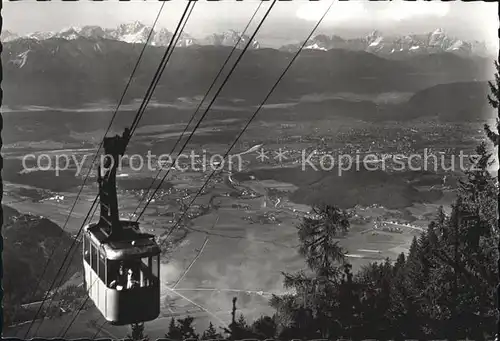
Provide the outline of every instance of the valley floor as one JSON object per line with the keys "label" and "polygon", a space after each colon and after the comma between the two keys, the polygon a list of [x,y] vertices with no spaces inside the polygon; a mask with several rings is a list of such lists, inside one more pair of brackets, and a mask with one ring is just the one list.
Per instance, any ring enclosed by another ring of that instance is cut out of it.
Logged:
{"label": "valley floor", "polygon": [[[281,271],[291,272],[304,268],[305,264],[297,251],[297,232],[295,227],[308,206],[291,203],[286,197],[270,198],[267,193],[269,188],[292,189],[291,185],[274,181],[261,181],[255,180],[235,183],[230,177],[226,177],[198,199],[199,204],[212,202],[212,206],[208,213],[193,219],[187,227],[173,232],[171,238],[179,240],[174,249],[169,252],[161,266],[161,302],[162,312],[160,318],[146,324],[146,331],[151,338],[163,337],[172,316],[195,316],[197,325],[201,329],[206,328],[209,322],[222,326],[230,322],[231,298],[237,297],[238,312],[251,319],[273,312],[267,303],[271,293],[284,293]],[[388,258],[395,259],[399,253],[407,250],[412,238],[420,233],[419,229],[403,226],[402,233],[388,232],[373,228],[373,223],[352,225],[351,231],[341,242],[356,270],[369,262]],[[62,226],[74,199],[75,193],[60,193],[61,200],[48,200],[37,203],[24,200],[13,194],[15,185],[8,185],[5,203],[22,212],[45,215]],[[169,232],[173,218],[161,215],[164,204],[152,203],[146,212],[141,227],[160,236]],[[66,336],[70,338],[93,335],[97,331],[85,321],[99,320],[98,312],[92,309],[78,316],[77,321]],[[66,230],[75,234],[91,204],[92,192],[86,189]],[[55,336],[54,331],[70,317],[65,316],[45,321],[37,336]],[[123,195],[120,199],[123,214],[132,213],[138,202],[132,195]],[[118,338],[124,337],[129,330],[125,327],[117,327],[106,325],[102,332]],[[382,208],[359,208],[359,215],[373,218],[388,211]],[[223,194],[235,190],[253,192],[255,197],[233,197]],[[196,174],[191,174],[192,180],[178,185],[197,188]],[[11,336],[14,331],[6,329],[4,336]],[[25,326],[13,329],[24,330]]]}

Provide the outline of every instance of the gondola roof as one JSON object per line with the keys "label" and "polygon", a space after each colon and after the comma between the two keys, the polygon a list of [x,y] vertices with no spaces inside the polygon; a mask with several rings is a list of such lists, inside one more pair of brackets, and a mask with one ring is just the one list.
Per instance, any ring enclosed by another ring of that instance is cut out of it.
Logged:
{"label": "gondola roof", "polygon": [[107,231],[110,227],[104,224],[92,223],[85,227],[85,233],[88,234],[91,240],[98,245],[100,245],[106,258],[110,260],[125,260],[134,259],[158,255],[161,251],[155,240],[154,235],[140,231],[138,222],[127,220],[120,220],[122,227],[122,232],[118,238],[110,239],[110,235]]}

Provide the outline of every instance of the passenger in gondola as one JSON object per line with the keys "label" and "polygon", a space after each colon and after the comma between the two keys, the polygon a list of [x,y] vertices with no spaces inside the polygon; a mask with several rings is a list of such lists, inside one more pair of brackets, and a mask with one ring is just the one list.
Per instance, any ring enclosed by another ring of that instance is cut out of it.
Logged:
{"label": "passenger in gondola", "polygon": [[127,289],[133,289],[139,287],[139,282],[136,280],[134,272],[132,269],[129,269],[128,272],[127,285]]}
{"label": "passenger in gondola", "polygon": [[123,290],[126,286],[127,284],[127,280],[125,270],[123,263],[120,263],[117,278],[110,283],[110,287],[113,289],[119,290]]}

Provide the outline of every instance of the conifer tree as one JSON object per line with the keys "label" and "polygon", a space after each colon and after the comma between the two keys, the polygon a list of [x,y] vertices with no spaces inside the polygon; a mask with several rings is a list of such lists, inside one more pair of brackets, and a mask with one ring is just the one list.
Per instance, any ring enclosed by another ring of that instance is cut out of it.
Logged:
{"label": "conifer tree", "polygon": [[273,338],[276,336],[277,328],[274,318],[267,316],[262,316],[254,322],[252,326],[253,331],[257,338],[266,339]]}
{"label": "conifer tree", "polygon": [[193,326],[194,318],[191,316],[187,316],[186,318],[177,320],[177,325],[179,330],[181,334],[182,339],[198,339],[199,337],[195,331]]}
{"label": "conifer tree", "polygon": [[[500,109],[499,102],[500,104],[500,67],[499,63],[495,60],[495,67],[497,71],[495,75],[495,82],[488,81],[490,89],[490,95],[487,96],[490,105],[495,109]],[[500,136],[499,134],[500,130],[500,117],[498,117],[496,122],[497,128],[495,133],[487,123],[484,127],[488,137],[495,146],[500,146]]]}
{"label": "conifer tree", "polygon": [[168,333],[164,336],[167,338],[174,340],[182,340],[182,335],[181,331],[179,327],[176,323],[174,318],[172,318],[169,325],[169,328]]}
{"label": "conifer tree", "polygon": [[144,324],[142,323],[135,323],[131,325],[131,329],[132,331],[130,335],[127,335],[127,337],[133,340],[149,340],[148,336],[146,335],[144,335]]}
{"label": "conifer tree", "polygon": [[330,277],[340,274],[334,265],[341,263],[345,260],[344,253],[341,248],[336,239],[341,235],[345,234],[349,227],[349,214],[334,206],[321,204],[313,207],[313,217],[305,217],[299,227],[298,236],[299,234],[300,246],[299,251],[305,257],[310,269],[316,272],[319,277]]}
{"label": "conifer tree", "polygon": [[[490,93],[491,93],[488,97],[489,102],[492,107],[497,110],[496,125],[496,132],[491,130],[489,125],[485,124],[484,128],[489,139],[497,149],[497,159],[500,163],[500,66],[497,60],[495,63],[496,71],[495,78],[495,83],[489,81]],[[497,280],[498,284],[496,289],[497,303],[496,301],[497,311],[496,340],[500,340],[500,316],[500,238],[498,238],[498,228],[500,228],[500,214],[497,210],[497,222],[496,239],[498,239],[497,244],[497,261],[496,272],[498,277]],[[500,203],[500,192],[497,193],[497,203]]]}
{"label": "conifer tree", "polygon": [[203,332],[202,337],[203,340],[219,339],[222,338],[222,335],[216,331],[215,327],[213,325],[210,321],[208,329]]}

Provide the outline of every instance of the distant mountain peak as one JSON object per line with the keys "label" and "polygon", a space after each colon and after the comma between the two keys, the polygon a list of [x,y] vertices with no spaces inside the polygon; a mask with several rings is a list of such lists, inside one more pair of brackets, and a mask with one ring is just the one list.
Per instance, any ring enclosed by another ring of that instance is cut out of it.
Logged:
{"label": "distant mountain peak", "polygon": [[16,39],[25,38],[39,40],[45,40],[53,38],[72,40],[80,38],[95,39],[106,39],[122,41],[130,43],[145,43],[149,35],[151,28],[138,21],[135,21],[130,23],[125,23],[118,25],[115,29],[105,28],[95,25],[89,25],[81,27],[75,26],[65,28],[57,32],[52,31],[44,32],[35,32],[27,34],[23,36],[13,36],[11,32],[3,33],[2,38],[5,41],[10,41]]}
{"label": "distant mountain peak", "polygon": [[[250,38],[249,36],[233,29],[229,29],[221,33],[215,33],[208,36],[201,42],[208,45],[223,46],[234,46],[239,40],[238,46],[236,47],[243,48],[247,44]],[[250,44],[248,48],[255,49],[261,48],[259,42],[254,39]]]}
{"label": "distant mountain peak", "polygon": [[126,34],[136,33],[146,29],[148,29],[148,27],[140,22],[138,21],[134,21],[136,22],[120,24],[117,28],[117,31],[121,33]]}
{"label": "distant mountain peak", "polygon": [[445,30],[442,28],[438,28],[436,29],[431,33],[433,34],[437,34],[435,35],[439,34],[442,35],[440,34],[445,34]]}
{"label": "distant mountain peak", "polygon": [[19,35],[8,30],[2,30],[0,37],[0,39],[2,42],[6,42],[14,40],[19,38]]}
{"label": "distant mountain peak", "polygon": [[[363,38],[353,39],[344,39],[335,35],[329,36],[325,34],[319,34],[311,38],[308,42],[305,48],[309,49],[326,50],[334,49],[361,50],[382,55],[413,54],[421,54],[441,52],[449,52],[466,55],[475,55],[486,56],[488,52],[485,44],[478,42],[468,42],[448,36],[444,29],[438,28],[431,32],[426,34],[416,34],[396,36],[386,36],[376,29]],[[298,44],[294,45],[288,45],[282,48],[290,51],[298,49]]]}
{"label": "distant mountain peak", "polygon": [[[128,25],[133,27],[134,28],[140,28],[145,27],[145,25],[139,21],[137,20],[133,22],[128,24]],[[127,25],[126,23],[125,25]]]}
{"label": "distant mountain peak", "polygon": [[369,39],[376,39],[380,37],[382,37],[382,33],[380,31],[376,30],[372,31],[367,37]]}

